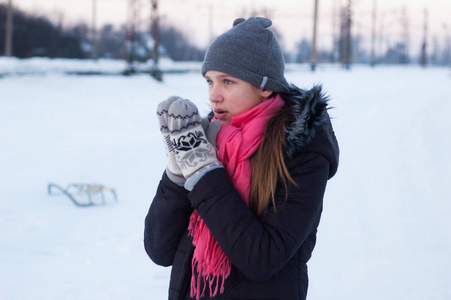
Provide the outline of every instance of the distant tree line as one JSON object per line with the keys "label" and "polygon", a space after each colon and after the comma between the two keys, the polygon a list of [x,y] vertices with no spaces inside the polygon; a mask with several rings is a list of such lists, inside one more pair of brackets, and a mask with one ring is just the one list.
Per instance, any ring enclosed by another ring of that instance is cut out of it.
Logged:
{"label": "distant tree line", "polygon": [[[125,59],[130,58],[130,52],[136,52],[132,55],[140,60],[146,60],[152,58],[153,41],[149,32],[134,32],[132,44],[127,40],[130,36],[125,25],[117,27],[110,25],[105,25],[98,30],[95,45],[92,39],[92,29],[86,24],[82,23],[67,27],[51,22],[48,18],[27,13],[14,8],[13,15],[13,39],[12,52],[15,57],[24,58],[42,56],[53,58],[90,58],[94,57],[102,58]],[[317,49],[317,63],[370,63],[371,58],[368,50],[363,45],[364,37],[349,33],[349,18],[348,14],[342,14],[341,20],[337,27],[339,33],[334,37],[332,50]],[[190,38],[174,25],[163,22],[160,26],[160,56],[166,56],[176,61],[202,61],[206,50],[191,43]],[[378,53],[375,58],[377,63],[394,64],[418,63],[418,58],[409,56],[406,41],[401,40],[390,44],[382,53]],[[308,63],[311,55],[311,41],[301,37],[296,49],[291,53],[286,53],[286,62]],[[441,49],[434,44],[427,59],[430,64],[446,65],[451,63],[451,37],[448,35],[447,46]],[[0,55],[4,54],[5,45],[6,13],[6,4],[0,4]],[[281,37],[279,33],[274,29],[277,36]]]}
{"label": "distant tree line", "polygon": [[197,47],[193,45],[189,42],[189,38],[174,26],[169,24],[163,24],[160,30],[160,42],[164,47],[167,54],[171,58],[176,61],[202,61],[204,57],[205,50]]}
{"label": "distant tree line", "polygon": [[[86,24],[81,23],[70,27],[64,27],[60,24],[54,24],[48,18],[27,13],[14,8],[13,13],[13,40],[12,51],[14,56],[21,58],[41,56],[53,58],[92,58],[96,46],[96,56],[100,58],[108,58],[123,59],[127,57],[126,29],[125,25],[116,28],[111,25],[105,25],[98,31],[96,44],[93,45],[91,28]],[[186,36],[175,26],[168,24],[163,24],[160,28],[160,42],[163,54],[176,61],[189,60],[199,61],[203,59],[205,50],[191,44]],[[148,32],[135,32],[135,38],[137,43],[142,46],[139,49],[141,58],[146,59],[151,57],[150,36]],[[0,3],[0,55],[4,54],[6,19],[6,5]]]}
{"label": "distant tree line", "polygon": [[[12,47],[14,56],[21,58],[36,56],[61,57],[74,57],[79,58],[83,56],[79,43],[75,36],[71,36],[68,32],[64,32],[60,26],[56,26],[50,22],[47,18],[39,16],[29,15],[15,9],[13,12],[13,42]],[[6,5],[0,5],[0,53],[3,53],[5,40],[6,18]]]}
{"label": "distant tree line", "polygon": [[[342,46],[344,37],[342,35],[334,41],[336,45],[335,49],[327,50],[318,49],[317,58],[318,63],[338,63],[345,64],[343,58],[350,54],[350,61],[347,63],[356,64],[370,64],[370,53],[363,45],[364,38],[359,35],[352,35],[350,43],[350,53],[343,53],[349,50]],[[420,63],[420,56],[409,55],[406,44],[402,42],[395,42],[382,52],[376,55],[375,60],[376,64],[411,64]],[[449,66],[451,63],[451,38],[446,48],[440,49],[435,45],[427,57],[427,64]],[[310,59],[311,49],[311,41],[304,38],[297,45],[294,55],[288,56],[287,62],[308,63]]]}

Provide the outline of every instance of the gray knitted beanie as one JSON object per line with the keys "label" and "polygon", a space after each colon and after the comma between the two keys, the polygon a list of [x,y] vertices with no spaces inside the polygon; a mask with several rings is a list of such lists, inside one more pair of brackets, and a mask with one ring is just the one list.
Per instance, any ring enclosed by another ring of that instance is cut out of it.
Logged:
{"label": "gray knitted beanie", "polygon": [[246,20],[241,18],[235,20],[231,29],[216,38],[211,44],[206,52],[202,67],[202,75],[211,70],[225,73],[248,82],[258,87],[261,87],[275,92],[290,93],[289,85],[284,76],[285,61],[280,46],[274,33],[268,29],[272,24],[271,20],[260,17],[252,17]]}

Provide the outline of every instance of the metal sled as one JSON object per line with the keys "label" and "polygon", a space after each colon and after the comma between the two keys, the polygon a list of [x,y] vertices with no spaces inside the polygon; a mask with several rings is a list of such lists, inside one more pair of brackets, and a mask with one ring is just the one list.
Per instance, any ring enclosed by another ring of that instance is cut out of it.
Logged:
{"label": "metal sled", "polygon": [[[58,185],[54,183],[48,183],[48,195],[56,195],[55,190],[59,191],[65,195],[77,206],[81,207],[85,207],[97,205],[106,205],[106,198],[113,198],[114,202],[118,202],[115,188],[109,188],[102,185],[96,184],[84,184],[80,183],[76,184],[69,184],[65,189]],[[105,194],[106,192],[112,195],[111,197],[106,197]]]}

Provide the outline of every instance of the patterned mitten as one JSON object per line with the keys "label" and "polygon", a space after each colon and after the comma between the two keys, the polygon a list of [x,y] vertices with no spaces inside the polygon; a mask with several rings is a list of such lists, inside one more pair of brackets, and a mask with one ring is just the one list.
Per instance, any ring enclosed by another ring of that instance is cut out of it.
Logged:
{"label": "patterned mitten", "polygon": [[168,125],[168,114],[169,106],[175,101],[182,98],[176,96],[172,96],[158,105],[157,112],[157,116],[160,126],[160,130],[162,134],[168,160],[168,164],[166,169],[166,173],[170,180],[178,185],[183,187],[186,181],[181,171],[175,158],[175,153],[172,142],[170,137]]}
{"label": "patterned mitten", "polygon": [[[202,120],[194,103],[185,99],[178,99],[171,104],[168,111],[168,126],[172,142],[174,147],[176,160],[186,180],[185,187],[188,190],[192,190],[195,184],[208,172],[216,168],[223,167],[217,158],[216,148],[208,141],[204,130],[202,126]],[[218,126],[211,126],[212,130],[219,131],[215,129]]]}

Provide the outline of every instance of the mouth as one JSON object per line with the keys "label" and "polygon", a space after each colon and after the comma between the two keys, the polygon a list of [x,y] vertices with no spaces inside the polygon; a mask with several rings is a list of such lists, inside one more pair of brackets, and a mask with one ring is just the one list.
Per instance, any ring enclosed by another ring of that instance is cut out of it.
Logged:
{"label": "mouth", "polygon": [[214,108],[214,113],[217,118],[217,119],[222,120],[226,118],[228,113],[228,111],[222,109],[216,108],[215,110]]}

